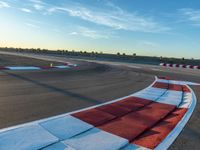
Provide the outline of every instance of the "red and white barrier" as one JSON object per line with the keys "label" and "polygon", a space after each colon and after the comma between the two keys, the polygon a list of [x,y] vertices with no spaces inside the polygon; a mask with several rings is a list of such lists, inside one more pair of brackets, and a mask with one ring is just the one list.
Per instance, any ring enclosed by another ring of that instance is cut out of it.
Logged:
{"label": "red and white barrier", "polygon": [[164,63],[160,63],[160,66],[168,67],[177,68],[182,68],[195,69],[200,69],[200,66],[189,65],[179,64],[174,64]]}
{"label": "red and white barrier", "polygon": [[170,80],[166,78],[156,78],[155,82],[145,89],[131,95],[116,100],[77,111],[25,124],[5,129],[0,130],[0,150],[10,150],[14,149],[23,150],[32,150],[36,149],[49,150],[57,149],[82,150],[116,150],[121,149],[125,150],[134,149],[167,149],[177,137],[189,119],[196,105],[196,98],[194,93],[185,82]]}

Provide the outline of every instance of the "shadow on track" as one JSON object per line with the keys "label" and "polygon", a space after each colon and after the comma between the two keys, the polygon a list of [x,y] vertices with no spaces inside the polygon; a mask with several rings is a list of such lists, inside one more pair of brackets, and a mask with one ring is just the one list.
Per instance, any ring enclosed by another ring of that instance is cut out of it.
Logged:
{"label": "shadow on track", "polygon": [[47,84],[36,81],[23,76],[18,75],[10,72],[4,71],[3,72],[11,76],[25,81],[30,82],[38,86],[40,86],[44,88],[48,89],[54,92],[58,92],[67,96],[69,96],[77,98],[80,100],[86,101],[89,102],[96,104],[100,104],[101,102],[97,100],[93,99],[90,98],[76,93],[68,91],[52,86],[51,86]]}

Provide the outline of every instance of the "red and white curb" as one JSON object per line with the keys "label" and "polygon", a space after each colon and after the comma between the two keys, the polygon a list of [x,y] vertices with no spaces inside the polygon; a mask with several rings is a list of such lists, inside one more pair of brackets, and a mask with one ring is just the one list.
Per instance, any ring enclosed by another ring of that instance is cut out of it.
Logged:
{"label": "red and white curb", "polygon": [[184,127],[191,116],[196,104],[196,98],[194,93],[190,87],[184,82],[171,80],[164,78],[157,78],[149,87],[134,94],[115,100],[109,102],[73,112],[24,124],[0,130],[0,150],[11,150],[15,149],[20,150],[34,150],[38,149],[47,150],[115,150],[156,149],[160,150],[167,149],[174,141]]}
{"label": "red and white curb", "polygon": [[0,71],[5,70],[13,70],[17,71],[17,70],[19,71],[30,70],[28,71],[33,70],[40,70],[55,69],[67,69],[72,67],[76,67],[77,65],[78,64],[74,64],[68,63],[69,64],[54,66],[39,66],[41,67],[33,66],[0,66]]}
{"label": "red and white curb", "polygon": [[195,69],[200,69],[200,66],[189,65],[179,64],[174,64],[164,63],[160,63],[160,66],[168,67],[177,68],[182,68]]}

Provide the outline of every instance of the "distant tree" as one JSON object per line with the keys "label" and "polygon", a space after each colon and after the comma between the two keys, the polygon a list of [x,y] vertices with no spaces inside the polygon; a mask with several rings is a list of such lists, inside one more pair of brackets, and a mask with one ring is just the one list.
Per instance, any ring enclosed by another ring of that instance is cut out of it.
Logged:
{"label": "distant tree", "polygon": [[133,53],[134,58],[136,55],[136,53]]}
{"label": "distant tree", "polygon": [[126,54],[124,53],[121,55],[126,56]]}
{"label": "distant tree", "polygon": [[117,55],[120,56],[120,53],[118,51]]}

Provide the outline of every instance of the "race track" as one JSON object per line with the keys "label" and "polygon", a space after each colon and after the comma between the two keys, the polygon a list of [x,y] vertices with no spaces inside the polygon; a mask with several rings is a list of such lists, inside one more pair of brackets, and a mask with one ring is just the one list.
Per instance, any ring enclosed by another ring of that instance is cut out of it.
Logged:
{"label": "race track", "polygon": [[[122,63],[100,62],[96,61],[92,62],[77,60],[72,60],[64,58],[40,56],[42,59],[46,58],[55,60],[70,61],[80,65],[74,68],[61,70],[57,69],[52,70],[22,71],[10,71],[8,70],[0,71],[0,111],[1,109],[0,118],[0,128],[3,128],[27,122],[49,117],[80,109],[99,104],[129,95],[145,88],[151,84],[154,80],[155,76],[168,76],[174,79],[199,83],[200,79],[200,74],[199,70],[164,68],[157,66],[129,64]],[[180,135],[170,148],[171,149],[191,149],[189,148],[197,149],[200,145],[199,141],[200,137],[200,108],[198,100],[197,102],[196,108],[190,120]],[[193,88],[198,99],[200,95],[200,86],[190,86]]]}

